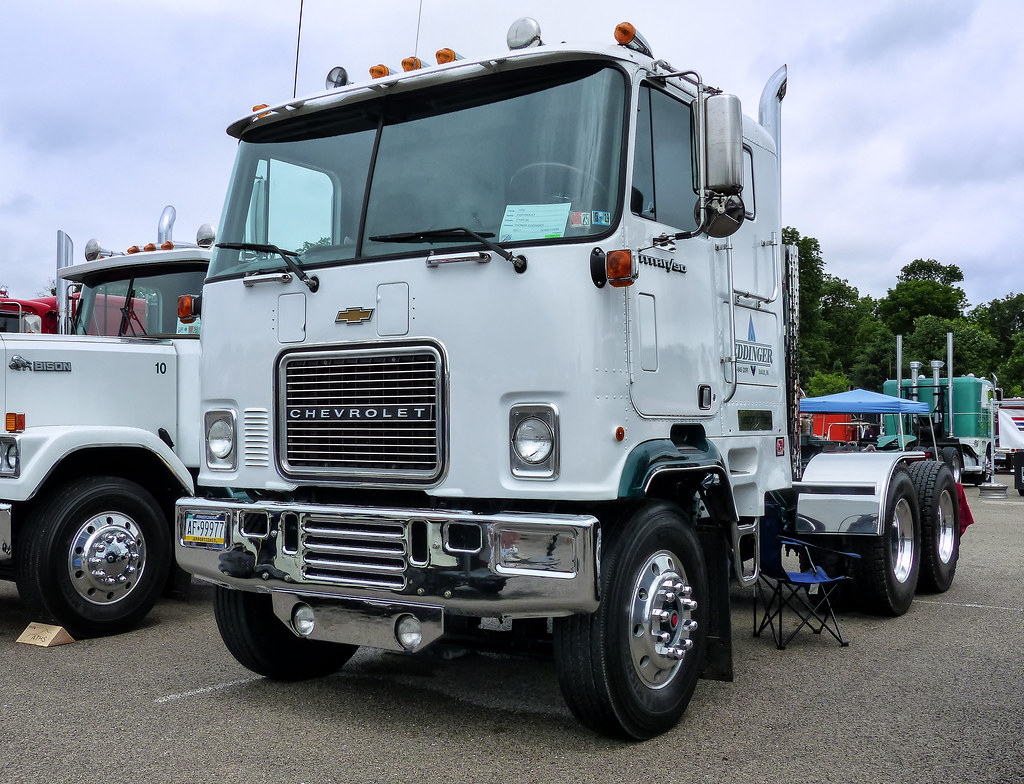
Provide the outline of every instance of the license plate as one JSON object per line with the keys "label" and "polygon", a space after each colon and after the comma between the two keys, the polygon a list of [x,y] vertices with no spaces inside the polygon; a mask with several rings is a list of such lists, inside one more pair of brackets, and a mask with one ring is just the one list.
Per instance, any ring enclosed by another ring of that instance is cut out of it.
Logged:
{"label": "license plate", "polygon": [[186,512],[183,536],[183,543],[191,545],[213,547],[222,547],[226,546],[225,536],[227,512]]}

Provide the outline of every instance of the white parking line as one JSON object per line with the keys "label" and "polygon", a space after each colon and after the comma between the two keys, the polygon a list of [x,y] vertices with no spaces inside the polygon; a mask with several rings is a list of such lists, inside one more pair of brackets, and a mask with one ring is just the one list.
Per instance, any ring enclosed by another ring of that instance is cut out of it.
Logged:
{"label": "white parking line", "polygon": [[913,601],[922,603],[967,608],[999,610],[1024,613],[1024,608],[1018,607],[995,606],[967,603],[961,603],[934,601],[919,599]]}
{"label": "white parking line", "polygon": [[220,684],[182,693],[164,696],[153,701],[156,704],[165,703],[200,695],[251,682],[260,679],[259,675],[253,677]]}

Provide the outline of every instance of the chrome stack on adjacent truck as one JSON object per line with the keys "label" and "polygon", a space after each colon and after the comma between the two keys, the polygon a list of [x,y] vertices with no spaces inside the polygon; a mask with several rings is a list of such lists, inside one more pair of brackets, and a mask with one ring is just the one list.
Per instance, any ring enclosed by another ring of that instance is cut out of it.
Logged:
{"label": "chrome stack on adjacent truck", "polygon": [[40,335],[0,334],[2,430],[0,434],[0,576],[15,580],[35,619],[59,623],[77,637],[122,631],[144,617],[167,583],[173,562],[172,527],[174,500],[193,491],[201,453],[198,382],[200,351],[198,323],[186,324],[177,317],[178,297],[200,292],[209,262],[213,233],[209,225],[201,228],[195,244],[172,241],[174,210],[168,206],[160,220],[158,242],[117,254],[102,250],[94,239],[86,247],[86,262],[58,268],[58,280],[70,284],[67,334]]}
{"label": "chrome stack on adjacent truck", "polygon": [[[758,121],[743,117],[739,100],[656,57],[629,23],[616,27],[617,46],[544,45],[536,22],[524,18],[508,31],[509,51],[470,61],[442,48],[435,67],[408,57],[404,74],[375,66],[372,81],[350,84],[342,68],[332,72],[327,93],[257,109],[228,128],[239,141],[237,160],[203,297],[202,415],[205,444],[198,484],[209,491],[177,502],[176,554],[182,567],[217,585],[214,609],[224,642],[241,664],[268,677],[298,680],[339,668],[360,645],[415,652],[448,642],[491,645],[503,637],[553,650],[563,694],[579,719],[601,733],[648,738],[675,725],[701,676],[731,678],[730,576],[749,586],[757,577],[757,521],[774,505],[795,526],[799,504],[841,492],[818,533],[845,536],[847,511],[855,507],[861,524],[851,535],[891,543],[890,478],[904,499],[903,456],[871,461],[838,489],[818,483],[796,491],[796,256],[781,245],[779,122],[787,72],[780,68],[763,90]],[[899,507],[912,537],[918,513],[914,497]]]}

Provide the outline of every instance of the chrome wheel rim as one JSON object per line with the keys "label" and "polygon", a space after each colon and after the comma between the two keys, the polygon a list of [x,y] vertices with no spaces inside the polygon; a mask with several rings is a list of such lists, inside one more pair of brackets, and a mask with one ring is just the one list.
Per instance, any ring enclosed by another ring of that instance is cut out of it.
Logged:
{"label": "chrome wheel rim", "polygon": [[890,548],[894,578],[901,583],[905,583],[911,574],[914,557],[913,524],[913,518],[910,506],[906,499],[900,498],[895,506],[890,525]]}
{"label": "chrome wheel rim", "polygon": [[951,494],[947,491],[943,491],[939,499],[936,524],[937,530],[937,553],[939,560],[943,563],[949,563],[953,555],[955,544],[955,520],[953,500]]}
{"label": "chrome wheel rim", "polygon": [[73,588],[86,601],[100,606],[118,603],[136,587],[145,567],[145,541],[135,521],[123,513],[110,511],[91,516],[80,527],[72,539],[68,560],[68,570]]}
{"label": "chrome wheel rim", "polygon": [[662,550],[650,555],[640,570],[634,583],[629,620],[630,637],[629,646],[633,667],[641,682],[650,689],[661,689],[668,685],[679,673],[686,654],[694,645],[691,634],[697,627],[697,623],[691,616],[697,605],[677,557],[671,552]]}

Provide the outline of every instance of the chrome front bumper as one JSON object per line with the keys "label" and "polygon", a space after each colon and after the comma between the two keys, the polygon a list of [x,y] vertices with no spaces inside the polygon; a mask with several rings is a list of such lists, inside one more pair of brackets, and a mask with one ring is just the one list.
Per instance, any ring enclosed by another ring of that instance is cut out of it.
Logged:
{"label": "chrome front bumper", "polygon": [[11,505],[6,503],[0,503],[0,563],[12,559],[12,524]]}
{"label": "chrome front bumper", "polygon": [[[295,603],[307,603],[317,615],[315,638],[397,649],[391,630],[396,617],[411,613],[425,625],[424,644],[442,634],[444,614],[480,617],[550,617],[595,611],[599,602],[598,575],[600,528],[595,516],[519,513],[480,515],[466,511],[368,508],[280,502],[245,502],[183,498],[176,505],[176,554],[179,565],[199,577],[230,588],[273,593],[275,612],[288,626]],[[194,541],[219,537],[194,536],[196,519],[204,521],[204,533],[224,523],[223,542]]]}

